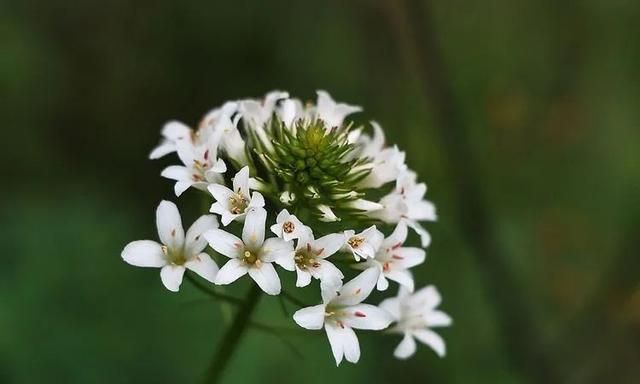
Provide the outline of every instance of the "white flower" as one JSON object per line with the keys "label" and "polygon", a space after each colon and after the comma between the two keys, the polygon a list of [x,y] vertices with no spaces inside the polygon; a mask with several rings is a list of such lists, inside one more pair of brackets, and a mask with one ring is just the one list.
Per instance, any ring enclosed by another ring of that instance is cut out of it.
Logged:
{"label": "white flower", "polygon": [[295,121],[301,118],[305,118],[305,110],[300,100],[292,98],[281,101],[283,102],[281,104],[276,110],[278,116],[287,128],[291,129],[294,135],[296,131],[295,128]]}
{"label": "white flower", "polygon": [[235,162],[237,166],[245,166],[249,164],[249,160],[247,156],[246,148],[246,144],[239,131],[237,125],[241,117],[237,115],[232,122],[230,115],[225,114],[221,114],[217,120],[217,122],[213,128],[214,135],[218,135],[220,138],[220,144],[221,150],[225,152],[227,156]]}
{"label": "white flower", "polygon": [[353,329],[381,330],[387,328],[392,321],[392,317],[385,311],[375,306],[367,304],[361,304],[363,300],[367,298],[376,284],[378,272],[372,268],[363,272],[355,278],[341,287],[334,288],[326,287],[322,290],[323,304],[298,310],[293,317],[295,322],[302,327],[311,330],[318,330],[324,328],[327,334],[335,360],[338,366],[344,357],[348,361],[354,363],[358,362],[360,355],[360,349],[357,337]]}
{"label": "white flower", "polygon": [[248,273],[261,289],[269,295],[278,295],[281,290],[280,279],[271,263],[292,258],[293,248],[291,243],[278,238],[270,238],[265,240],[265,234],[266,210],[257,207],[246,216],[241,239],[223,230],[217,229],[206,232],[204,236],[214,250],[231,259],[219,270],[215,283],[221,285],[229,284]]}
{"label": "white flower", "polygon": [[371,124],[374,130],[374,135],[371,137],[365,134],[360,135],[357,141],[359,148],[358,156],[363,157],[370,158],[372,162],[353,168],[352,173],[358,172],[364,169],[370,169],[370,173],[361,181],[357,184],[363,188],[378,188],[387,183],[396,180],[399,174],[406,169],[405,160],[405,153],[399,150],[396,146],[385,148],[385,137],[382,129],[377,122],[372,121]]}
{"label": "white flower", "polygon": [[440,336],[431,330],[430,328],[450,326],[452,322],[451,318],[445,313],[435,308],[441,303],[441,297],[435,286],[428,286],[411,294],[401,287],[397,297],[384,300],[379,306],[384,309],[394,317],[396,325],[389,330],[394,333],[404,334],[404,338],[394,351],[394,356],[400,359],[406,359],[413,355],[416,350],[415,339],[432,348],[440,357],[444,357],[446,353],[445,343]]}
{"label": "white flower", "polygon": [[291,262],[287,264],[279,264],[284,268],[292,271],[296,269],[297,275],[296,287],[302,287],[307,286],[311,281],[312,277],[321,280],[321,287],[336,286],[340,286],[344,276],[340,270],[327,260],[328,257],[334,254],[341,248],[344,243],[344,234],[330,234],[315,240],[311,231],[308,231],[303,233],[297,242],[295,253]]}
{"label": "white flower", "polygon": [[289,241],[294,239],[298,239],[308,232],[311,232],[311,229],[303,224],[295,215],[291,215],[285,208],[278,215],[276,219],[276,224],[272,225],[270,228],[273,233],[286,241]]}
{"label": "white flower", "polygon": [[205,191],[209,184],[222,181],[222,173],[226,172],[226,166],[223,160],[217,158],[217,148],[218,144],[215,136],[211,136],[203,143],[194,143],[190,140],[180,140],[175,143],[178,155],[184,165],[182,166],[169,166],[162,171],[161,175],[166,178],[177,181],[174,188],[176,196],[180,196],[187,188],[192,187]]}
{"label": "white flower", "polygon": [[345,250],[352,252],[356,261],[360,261],[360,258],[367,259],[374,258],[376,253],[381,245],[381,244],[384,239],[384,235],[374,225],[357,234],[352,230],[348,230],[344,232],[346,241],[344,247]]}
{"label": "white flower", "polygon": [[316,111],[317,117],[325,121],[328,129],[341,126],[345,117],[353,113],[359,112],[363,109],[358,106],[354,106],[342,103],[336,103],[326,91],[320,90],[317,93],[317,102]]}
{"label": "white flower", "polygon": [[180,122],[176,121],[170,121],[164,125],[161,133],[163,138],[160,144],[152,150],[149,156],[150,159],[157,159],[176,151],[176,142],[182,140],[191,140],[194,134],[191,128]]}
{"label": "white flower", "polygon": [[219,227],[214,215],[204,215],[194,222],[185,235],[183,228],[179,211],[174,203],[167,201],[162,201],[159,205],[156,212],[156,219],[158,234],[162,244],[151,240],[134,241],[126,245],[121,255],[124,261],[135,266],[161,268],[161,279],[166,288],[171,291],[178,291],[181,284],[185,268],[191,270],[212,283],[218,271],[218,267],[208,254],[203,252],[207,244],[202,235],[205,231]]}
{"label": "white flower", "polygon": [[335,215],[333,211],[329,206],[322,204],[321,204],[317,206],[317,208],[320,212],[321,216],[319,218],[320,221],[327,222],[331,222],[340,221],[340,218]]}
{"label": "white flower", "polygon": [[207,188],[216,201],[210,208],[210,212],[220,214],[222,224],[225,226],[236,219],[242,220],[251,209],[265,206],[264,197],[258,192],[253,192],[250,196],[249,181],[249,167],[245,166],[237,173],[233,179],[233,190],[221,184],[212,184]]}
{"label": "white flower", "polygon": [[422,247],[427,247],[430,243],[430,235],[417,221],[435,221],[437,218],[435,208],[432,202],[424,199],[427,189],[426,183],[416,183],[416,175],[414,171],[406,170],[400,174],[396,182],[396,186],[394,190],[379,201],[383,208],[377,211],[373,211],[366,213],[371,217],[379,219],[387,223],[397,223],[404,221],[421,236]]}
{"label": "white flower", "polygon": [[407,223],[401,222],[396,227],[393,233],[383,241],[374,259],[369,259],[362,263],[355,264],[354,267],[358,269],[375,268],[381,272],[377,284],[377,289],[383,291],[387,289],[389,284],[387,279],[395,281],[406,288],[408,291],[413,292],[414,288],[414,280],[409,268],[422,264],[425,260],[426,254],[423,249],[412,247],[402,247],[407,237]]}

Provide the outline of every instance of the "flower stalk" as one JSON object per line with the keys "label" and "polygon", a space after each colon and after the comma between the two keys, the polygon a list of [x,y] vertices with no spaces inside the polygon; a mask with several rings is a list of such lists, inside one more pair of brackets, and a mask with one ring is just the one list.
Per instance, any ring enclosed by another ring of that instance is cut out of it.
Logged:
{"label": "flower stalk", "polygon": [[224,335],[219,347],[212,360],[203,380],[203,384],[215,384],[219,382],[235,351],[239,347],[240,341],[247,328],[251,325],[251,320],[252,314],[257,306],[262,293],[261,288],[255,284],[251,284],[249,291],[242,305],[239,307],[231,326]]}

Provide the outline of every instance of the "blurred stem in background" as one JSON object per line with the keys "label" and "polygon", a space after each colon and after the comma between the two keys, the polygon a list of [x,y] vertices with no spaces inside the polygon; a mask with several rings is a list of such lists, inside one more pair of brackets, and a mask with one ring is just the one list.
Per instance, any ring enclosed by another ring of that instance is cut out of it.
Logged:
{"label": "blurred stem in background", "polygon": [[559,382],[559,377],[550,355],[543,353],[541,332],[535,324],[523,290],[512,274],[497,236],[495,228],[481,190],[479,174],[464,123],[459,119],[462,115],[454,96],[433,23],[430,2],[414,0],[379,0],[380,12],[388,18],[388,27],[408,68],[419,82],[435,119],[434,123],[441,136],[453,180],[457,183],[452,189],[455,194],[458,218],[464,236],[472,248],[489,293],[488,297],[494,301],[494,308],[500,328],[505,332],[506,350],[512,365],[518,369],[522,375],[536,382]]}
{"label": "blurred stem in background", "polygon": [[239,346],[240,340],[251,322],[251,317],[261,297],[262,291],[257,284],[251,284],[249,291],[242,305],[240,305],[230,327],[224,335],[219,347],[212,360],[205,376],[203,383],[210,384],[218,383],[222,377],[227,366],[233,356],[234,352]]}

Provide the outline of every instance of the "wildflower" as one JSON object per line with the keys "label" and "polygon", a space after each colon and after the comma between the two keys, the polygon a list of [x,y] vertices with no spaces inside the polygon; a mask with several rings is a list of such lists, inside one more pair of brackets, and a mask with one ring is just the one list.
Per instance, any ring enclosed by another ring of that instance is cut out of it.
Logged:
{"label": "wildflower", "polygon": [[176,151],[176,142],[182,140],[192,140],[193,132],[189,127],[178,121],[170,121],[164,125],[161,133],[163,138],[160,144],[153,149],[149,156],[150,159],[157,159]]}
{"label": "wildflower", "polygon": [[361,303],[369,296],[376,283],[378,275],[377,270],[370,269],[363,272],[355,278],[342,286],[335,287],[326,287],[322,290],[323,304],[301,309],[296,312],[293,317],[295,322],[303,328],[311,330],[318,330],[324,327],[337,365],[339,365],[343,358],[352,363],[357,363],[360,357],[360,346],[356,335],[353,329],[379,330],[387,328],[392,321],[391,315],[385,311],[373,305]]}
{"label": "wildflower", "polygon": [[216,284],[223,285],[229,284],[248,273],[249,275],[264,292],[270,295],[278,295],[281,290],[280,280],[272,264],[282,259],[288,259],[292,257],[293,249],[291,243],[278,238],[270,238],[265,240],[265,226],[267,214],[263,208],[256,208],[246,216],[241,239],[232,234],[220,229],[214,229],[207,232],[203,235],[214,250],[230,259],[219,271],[215,281]]}
{"label": "wildflower", "polygon": [[226,172],[226,165],[223,160],[217,158],[217,148],[218,144],[215,136],[211,136],[203,143],[195,143],[189,140],[180,140],[175,143],[178,155],[184,165],[182,166],[173,165],[166,168],[162,171],[161,176],[177,181],[174,188],[176,196],[180,196],[185,190],[191,187],[201,190],[206,190],[209,184],[221,182],[222,178],[221,174]]}
{"label": "wildflower", "polygon": [[393,316],[395,325],[388,330],[392,333],[404,334],[403,339],[394,352],[394,356],[400,359],[410,358],[416,351],[416,339],[434,350],[440,357],[444,357],[446,353],[446,347],[442,338],[430,328],[451,326],[452,319],[445,313],[435,308],[441,303],[441,297],[437,289],[433,286],[428,286],[411,294],[405,289],[401,288],[397,297],[384,300],[379,306]]}
{"label": "wildflower", "polygon": [[295,215],[291,215],[286,209],[283,209],[276,218],[276,223],[270,227],[271,231],[277,236],[287,241],[301,238],[303,236],[312,230],[303,224]]}
{"label": "wildflower", "polygon": [[183,228],[179,211],[174,203],[167,201],[162,201],[159,205],[156,212],[156,219],[158,235],[162,243],[150,240],[144,240],[134,241],[126,245],[121,255],[124,261],[132,265],[142,267],[152,267],[161,268],[161,280],[167,289],[174,292],[179,290],[185,269],[191,270],[208,281],[213,282],[218,271],[218,266],[204,250],[207,244],[202,235],[205,231],[219,227],[214,215],[204,215],[194,222],[185,234]]}
{"label": "wildflower", "polygon": [[435,207],[431,202],[424,199],[427,189],[426,183],[416,183],[417,175],[412,171],[408,170],[399,174],[394,190],[379,201],[383,209],[366,213],[371,217],[379,219],[387,223],[398,223],[403,221],[410,227],[419,234],[421,238],[422,246],[426,247],[430,244],[431,238],[428,232],[420,225],[419,221],[434,221],[437,219]]}
{"label": "wildflower", "polygon": [[[326,258],[334,254],[341,248],[344,243],[344,234],[329,234],[315,240],[311,231],[307,231],[298,239],[294,257],[294,262],[295,268],[289,268],[289,270],[296,270],[297,274],[297,278],[296,287],[302,287],[307,286],[311,281],[312,277],[320,280],[323,286],[328,284],[333,286],[340,284],[344,277],[341,271]],[[287,268],[284,264],[282,268]]]}
{"label": "wildflower", "polygon": [[406,288],[409,292],[413,292],[414,288],[414,278],[408,269],[423,263],[427,254],[423,249],[411,247],[402,247],[407,237],[407,223],[401,222],[396,227],[393,233],[388,237],[384,239],[373,259],[368,259],[361,263],[355,264],[354,267],[359,269],[374,268],[378,269],[380,273],[377,285],[377,289],[383,291],[387,289],[389,284],[387,279],[393,280]]}
{"label": "wildflower", "polygon": [[385,236],[373,225],[360,233],[356,234],[354,230],[348,230],[344,232],[345,236],[345,243],[344,248],[352,253],[357,262],[361,258],[365,259],[374,258]]}
{"label": "wildflower", "polygon": [[264,207],[265,204],[263,196],[258,192],[253,192],[250,196],[249,181],[249,167],[245,166],[236,174],[233,180],[233,190],[221,184],[212,184],[207,188],[216,200],[210,208],[210,212],[221,215],[221,223],[225,226],[234,220],[243,220],[244,218],[251,209]]}

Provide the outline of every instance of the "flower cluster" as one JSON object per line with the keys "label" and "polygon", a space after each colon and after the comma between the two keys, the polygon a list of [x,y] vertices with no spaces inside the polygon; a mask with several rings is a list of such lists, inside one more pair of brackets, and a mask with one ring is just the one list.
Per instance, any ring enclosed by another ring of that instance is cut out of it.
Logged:
{"label": "flower cluster", "polygon": [[[435,206],[425,199],[426,184],[417,182],[417,175],[405,165],[405,154],[395,146],[387,146],[382,127],[371,121],[372,134],[367,132],[367,126],[344,121],[348,115],[361,111],[360,107],[335,102],[325,91],[318,91],[317,103],[304,103],[283,92],[271,92],[260,100],[248,99],[229,102],[209,112],[194,129],[175,121],[167,123],[162,130],[163,141],[149,154],[154,159],[176,152],[181,164],[166,167],[160,175],[175,181],[174,192],[179,198],[188,188],[201,191],[202,198],[211,201],[210,213],[199,217],[185,233],[179,211],[174,203],[164,200],[157,208],[156,221],[160,243],[149,240],[133,241],[123,249],[122,258],[130,265],[161,268],[161,280],[169,291],[178,291],[185,271],[189,270],[216,285],[227,285],[247,275],[268,295],[280,295],[283,290],[277,269],[296,273],[296,288],[306,287],[318,279],[322,304],[301,308],[292,318],[300,327],[313,330],[325,329],[337,365],[344,359],[353,363],[359,361],[360,349],[354,329],[381,330],[405,335],[393,355],[406,359],[416,351],[415,339],[429,346],[441,356],[445,354],[445,343],[431,328],[450,325],[452,319],[436,308],[441,299],[433,285],[416,291],[411,269],[425,262],[430,236],[420,222],[436,220]],[[376,305],[364,303],[374,290],[386,291],[390,280],[400,285],[398,296]],[[416,232],[423,248],[405,246],[410,229]],[[347,282],[345,275],[355,275]]]}

